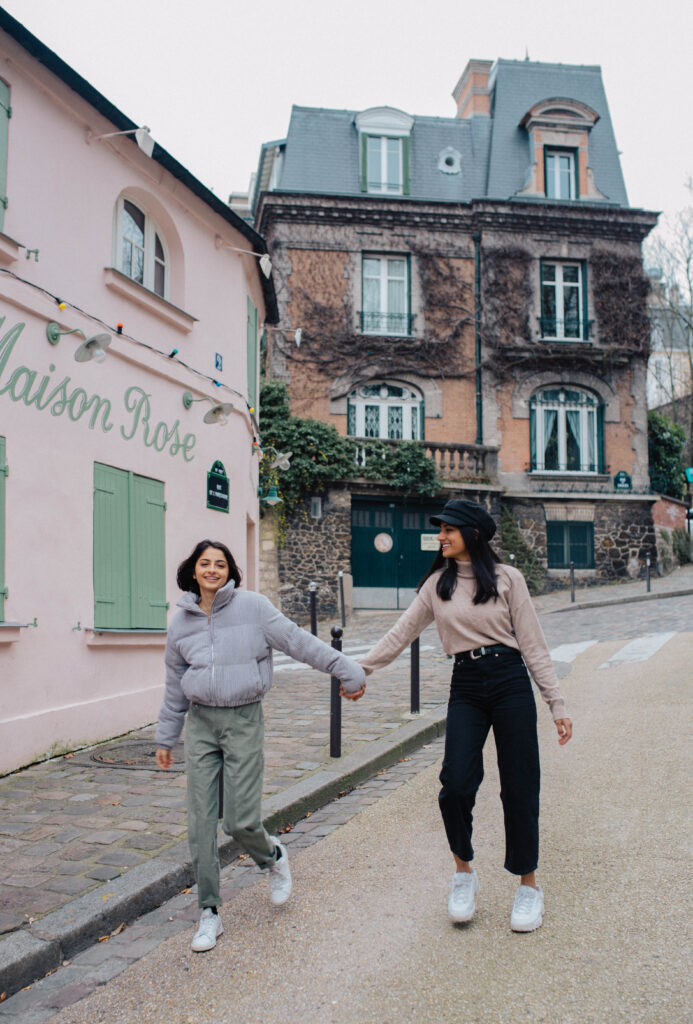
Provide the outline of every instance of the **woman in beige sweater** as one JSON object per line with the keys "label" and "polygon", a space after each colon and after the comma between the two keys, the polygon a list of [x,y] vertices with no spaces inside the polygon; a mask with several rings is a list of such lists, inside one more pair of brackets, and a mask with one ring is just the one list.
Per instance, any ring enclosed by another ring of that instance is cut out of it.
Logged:
{"label": "woman in beige sweater", "polygon": [[[451,919],[457,923],[470,921],[474,915],[479,884],[472,864],[472,812],[483,773],[483,746],[491,726],[494,731],[500,776],[506,840],[505,868],[520,878],[511,916],[511,929],[529,932],[541,926],[544,911],[543,894],[536,882],[540,776],[535,707],[529,672],[551,710],[561,746],[571,738],[572,730],[548,650],[523,575],[513,567],[502,564],[489,543],[497,526],[483,506],[467,500],[452,500],[430,521],[439,527],[440,549],[412,604],[392,628],[360,662],[367,675],[390,662],[434,620],[445,652],[455,657],[449,701],[439,803],[455,867],[448,907]],[[366,689],[360,691],[343,695],[357,700]]]}

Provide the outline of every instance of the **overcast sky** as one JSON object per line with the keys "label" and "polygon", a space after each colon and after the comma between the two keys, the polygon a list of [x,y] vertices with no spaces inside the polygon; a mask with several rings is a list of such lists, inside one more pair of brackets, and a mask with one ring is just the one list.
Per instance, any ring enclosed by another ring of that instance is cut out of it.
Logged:
{"label": "overcast sky", "polygon": [[221,198],[247,188],[262,142],[285,137],[292,104],[353,109],[390,105],[418,115],[454,116],[455,106],[450,94],[469,58],[504,58],[601,65],[631,205],[671,213],[693,200],[683,185],[693,173],[693,4],[684,0],[663,0],[642,6],[627,0],[437,0],[242,0],[6,0],[4,7],[133,120],[150,126],[153,137]]}

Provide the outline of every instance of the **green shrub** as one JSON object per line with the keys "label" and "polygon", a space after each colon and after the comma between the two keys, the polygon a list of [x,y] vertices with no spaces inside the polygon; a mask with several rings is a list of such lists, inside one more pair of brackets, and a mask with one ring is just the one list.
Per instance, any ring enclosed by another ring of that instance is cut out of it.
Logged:
{"label": "green shrub", "polygon": [[522,536],[516,521],[509,507],[504,505],[501,510],[502,549],[504,560],[510,562],[509,554],[514,554],[513,565],[523,573],[531,594],[537,594],[542,591],[545,581],[545,571],[535,552]]}
{"label": "green shrub", "polygon": [[671,420],[652,409],[648,414],[648,440],[650,484],[653,492],[681,499],[684,492],[685,482],[683,450],[687,441],[685,431]]}
{"label": "green shrub", "polygon": [[693,561],[693,547],[690,534],[684,529],[674,529],[672,533],[672,546],[675,557],[681,565],[689,563]]}

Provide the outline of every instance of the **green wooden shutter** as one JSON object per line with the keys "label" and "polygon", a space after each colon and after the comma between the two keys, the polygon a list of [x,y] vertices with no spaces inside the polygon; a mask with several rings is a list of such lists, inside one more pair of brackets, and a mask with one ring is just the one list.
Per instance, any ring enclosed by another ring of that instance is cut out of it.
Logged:
{"label": "green wooden shutter", "polygon": [[130,576],[129,473],[118,469],[95,463],[94,468],[93,555],[94,601],[94,623],[96,628],[131,628],[130,596]]}
{"label": "green wooden shutter", "polygon": [[588,340],[589,336],[588,307],[587,282],[587,265],[584,261],[581,266],[582,284],[582,331],[579,333],[583,340]]}
{"label": "green wooden shutter", "polygon": [[4,621],[4,600],[8,595],[5,580],[5,533],[6,527],[5,504],[6,477],[8,472],[8,468],[5,460],[6,444],[5,438],[0,436],[0,622]]}
{"label": "green wooden shutter", "polygon": [[410,141],[409,137],[404,137],[402,140],[402,158],[403,180],[403,194],[407,195],[410,194]]}
{"label": "green wooden shutter", "polygon": [[132,628],[145,629],[166,629],[165,567],[164,486],[162,482],[129,473],[130,479],[129,511],[130,547],[130,575],[131,585],[130,608],[130,624]]}
{"label": "green wooden shutter", "polygon": [[360,143],[361,151],[360,155],[361,169],[361,192],[368,192],[368,176],[367,153],[367,143],[368,139],[366,135],[360,133]]}
{"label": "green wooden shutter", "polygon": [[604,434],[604,403],[600,402],[597,409],[597,458],[598,462],[597,471],[601,473],[606,473],[606,468]]}
{"label": "green wooden shutter", "polygon": [[9,136],[9,119],[11,115],[10,98],[10,90],[8,85],[0,79],[0,231],[4,231],[4,214],[8,204],[7,195],[7,171]]}
{"label": "green wooden shutter", "polygon": [[247,367],[248,389],[248,402],[251,407],[257,408],[257,382],[258,360],[258,339],[257,335],[258,319],[258,312],[249,297],[247,303]]}

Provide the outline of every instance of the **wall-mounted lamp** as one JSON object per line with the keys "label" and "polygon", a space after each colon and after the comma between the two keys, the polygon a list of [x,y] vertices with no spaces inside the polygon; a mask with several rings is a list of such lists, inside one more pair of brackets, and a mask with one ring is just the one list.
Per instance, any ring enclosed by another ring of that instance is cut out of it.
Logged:
{"label": "wall-mounted lamp", "polygon": [[293,330],[276,327],[265,325],[263,330],[280,333],[286,337],[288,335],[293,334],[296,346],[298,348],[300,347],[302,338],[302,329],[300,328]]}
{"label": "wall-mounted lamp", "polygon": [[283,503],[283,499],[279,495],[275,484],[271,484],[266,495],[263,495],[262,488],[258,488],[258,494],[262,503],[270,506],[274,506],[278,504]]}
{"label": "wall-mounted lamp", "polygon": [[228,416],[232,411],[234,407],[232,403],[216,403],[207,396],[195,399],[191,391],[187,390],[183,393],[182,399],[183,404],[186,409],[190,408],[194,402],[207,401],[211,404],[212,408],[206,412],[203,418],[203,422],[207,424],[213,424],[226,425],[228,422]]}
{"label": "wall-mounted lamp", "polygon": [[269,278],[272,272],[272,264],[271,259],[268,253],[259,253],[251,250],[247,250],[228,244],[219,235],[215,235],[215,246],[217,249],[226,248],[233,251],[253,256],[259,259],[260,268],[266,278]]}
{"label": "wall-mounted lamp", "polygon": [[124,135],[134,135],[136,143],[146,156],[151,157],[153,152],[155,142],[150,133],[150,128],[145,125],[136,128],[122,131],[112,132],[94,136],[89,129],[86,136],[87,143]]}
{"label": "wall-mounted lamp", "polygon": [[77,362],[85,362],[93,359],[98,362],[103,361],[106,355],[106,350],[110,344],[111,339],[109,335],[104,333],[88,338],[84,332],[80,329],[62,330],[57,322],[48,322],[46,329],[47,340],[53,345],[57,345],[62,335],[79,334],[84,338],[83,343],[75,350],[74,357]]}

